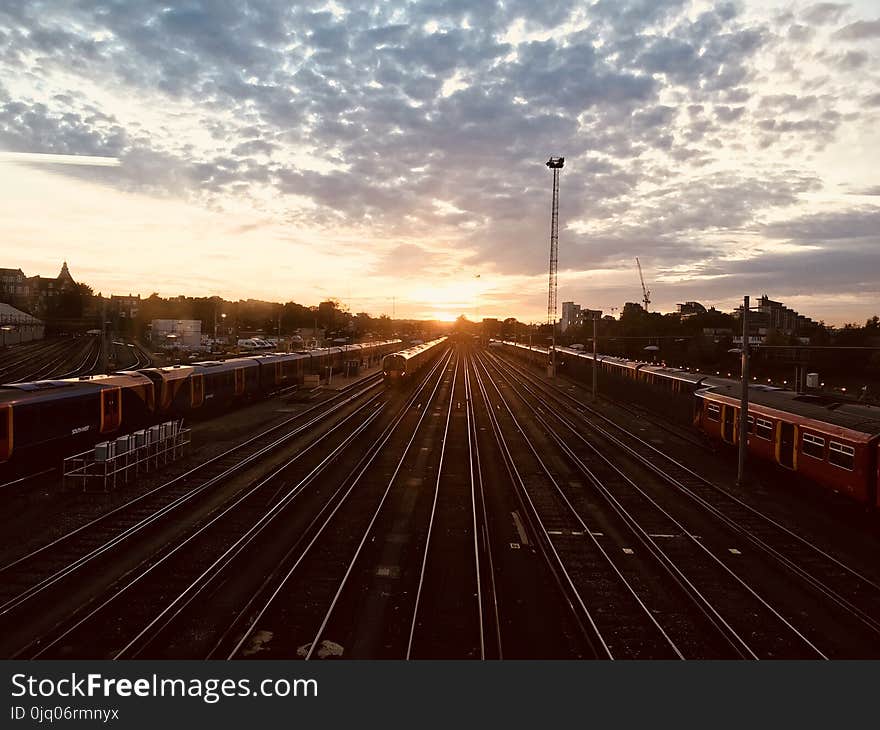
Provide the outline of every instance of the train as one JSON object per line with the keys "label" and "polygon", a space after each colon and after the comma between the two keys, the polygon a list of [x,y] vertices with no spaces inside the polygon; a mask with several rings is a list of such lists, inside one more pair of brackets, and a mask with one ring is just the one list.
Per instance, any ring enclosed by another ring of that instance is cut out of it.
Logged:
{"label": "train", "polygon": [[[746,447],[751,457],[799,474],[814,483],[873,508],[880,508],[880,407],[839,399],[823,394],[799,393],[769,385],[750,383]],[[626,400],[643,403],[674,421],[694,426],[713,442],[738,446],[741,386],[738,381],[667,366],[634,361],[612,356],[597,355],[596,359],[602,392]],[[559,346],[555,351],[558,371],[588,383],[592,380],[593,354]],[[503,341],[501,346],[518,358],[545,365],[549,353],[548,349]]]}
{"label": "train", "polygon": [[13,464],[39,459],[41,463],[88,448],[96,442],[164,420],[225,411],[252,399],[289,386],[302,384],[306,375],[339,372],[352,365],[369,366],[403,347],[400,339],[289,353],[276,353],[245,356],[222,361],[206,361],[66,379],[0,385],[0,467],[9,472]]}
{"label": "train", "polygon": [[386,383],[392,387],[407,382],[416,373],[420,370],[445,348],[448,338],[444,336],[396,353],[385,355],[382,362],[383,377]]}

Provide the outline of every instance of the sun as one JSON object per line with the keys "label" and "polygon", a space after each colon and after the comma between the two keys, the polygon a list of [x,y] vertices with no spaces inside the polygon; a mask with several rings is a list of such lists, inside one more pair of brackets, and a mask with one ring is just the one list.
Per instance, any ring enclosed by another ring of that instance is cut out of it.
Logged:
{"label": "sun", "polygon": [[430,319],[445,322],[454,322],[458,316],[447,311],[435,311],[430,313],[429,317]]}

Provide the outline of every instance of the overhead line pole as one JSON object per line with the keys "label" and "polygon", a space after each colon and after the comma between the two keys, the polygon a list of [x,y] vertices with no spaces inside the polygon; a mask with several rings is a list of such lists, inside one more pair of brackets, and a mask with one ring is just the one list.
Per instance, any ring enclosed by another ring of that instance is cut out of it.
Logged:
{"label": "overhead line pole", "polygon": [[592,375],[592,392],[593,400],[597,401],[597,375],[598,371],[597,352],[597,339],[598,315],[594,313],[593,318],[593,352]]}
{"label": "overhead line pole", "polygon": [[746,456],[748,445],[748,418],[749,396],[748,392],[749,382],[749,343],[748,316],[750,299],[747,294],[744,298],[742,313],[742,335],[743,339],[741,353],[741,396],[739,430],[737,486],[743,486],[745,479]]}

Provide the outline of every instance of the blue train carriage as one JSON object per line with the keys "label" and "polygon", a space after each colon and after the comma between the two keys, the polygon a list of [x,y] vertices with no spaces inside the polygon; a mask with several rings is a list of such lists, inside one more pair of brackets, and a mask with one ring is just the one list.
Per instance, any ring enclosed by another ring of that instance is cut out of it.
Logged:
{"label": "blue train carriage", "polygon": [[399,351],[403,348],[403,343],[400,339],[379,341],[364,344],[365,367],[369,367],[381,363],[383,357],[387,354]]}
{"label": "blue train carriage", "polygon": [[307,354],[301,353],[268,353],[245,358],[257,365],[259,389],[262,393],[267,393],[275,389],[303,383],[303,377],[309,370],[309,358]]}
{"label": "blue train carriage", "polygon": [[260,366],[251,358],[236,358],[224,361],[205,361],[193,363],[193,372],[191,376],[194,386],[191,391],[199,396],[197,401],[194,396],[192,404],[194,408],[224,409],[237,406],[247,399],[259,395],[261,391]]}
{"label": "blue train carriage", "polygon": [[549,349],[536,345],[530,346],[526,343],[517,343],[509,341],[494,340],[490,340],[489,343],[490,348],[494,344],[500,344],[500,349],[511,354],[519,359],[529,363],[544,366],[549,362]]}
{"label": "blue train carriage", "polygon": [[328,375],[331,370],[335,373],[341,372],[344,368],[345,354],[347,349],[340,347],[328,347],[324,348],[318,348],[307,351],[310,358],[310,373],[324,377]]}
{"label": "blue train carriage", "polygon": [[327,375],[327,369],[330,365],[329,348],[317,348],[303,352],[309,358],[306,367],[307,374],[317,375],[323,377]]}
{"label": "blue train carriage", "polygon": [[706,376],[678,368],[652,365],[642,365],[637,372],[637,380],[640,385],[639,401],[651,409],[661,413],[667,418],[683,425],[692,425],[695,421],[695,405],[694,396],[697,391],[705,386]]}
{"label": "blue train carriage", "polygon": [[386,384],[393,385],[407,381],[446,348],[448,338],[444,336],[423,344],[414,346],[396,353],[386,354],[382,360],[383,378]]}
{"label": "blue train carriage", "polygon": [[99,440],[112,437],[123,430],[134,430],[150,423],[156,408],[154,383],[139,372],[121,372],[110,375],[87,376],[77,379],[43,381],[0,386],[0,462],[38,458],[43,461],[56,459],[86,448]]}

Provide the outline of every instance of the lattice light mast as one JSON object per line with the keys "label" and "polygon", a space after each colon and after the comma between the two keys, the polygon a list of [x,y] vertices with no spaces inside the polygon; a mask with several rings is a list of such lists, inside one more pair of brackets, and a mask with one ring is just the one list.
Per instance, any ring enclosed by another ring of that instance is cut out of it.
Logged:
{"label": "lattice light mast", "polygon": [[548,309],[547,318],[552,330],[552,341],[549,371],[550,376],[555,375],[555,336],[557,315],[558,267],[558,220],[559,198],[559,178],[560,172],[564,165],[564,157],[551,157],[546,164],[553,172],[551,215],[550,251],[549,266]]}

